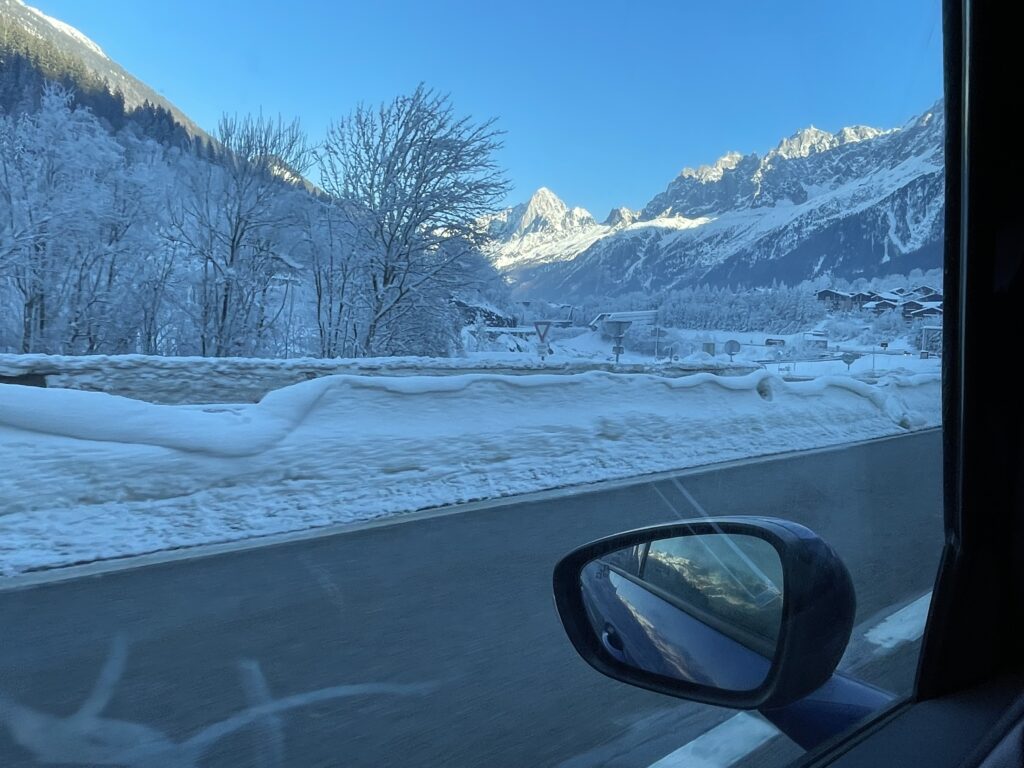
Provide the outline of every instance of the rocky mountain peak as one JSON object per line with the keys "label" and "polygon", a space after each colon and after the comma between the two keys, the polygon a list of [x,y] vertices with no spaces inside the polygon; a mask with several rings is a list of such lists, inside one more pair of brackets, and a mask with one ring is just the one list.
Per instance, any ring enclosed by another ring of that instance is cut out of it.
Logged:
{"label": "rocky mountain peak", "polygon": [[625,227],[637,220],[639,216],[639,212],[626,207],[617,207],[612,209],[602,224],[611,227]]}
{"label": "rocky mountain peak", "polygon": [[680,174],[681,178],[691,178],[704,183],[712,182],[720,180],[726,171],[735,169],[743,157],[742,153],[731,151],[722,156],[710,165],[702,165],[695,169],[688,167],[684,168]]}

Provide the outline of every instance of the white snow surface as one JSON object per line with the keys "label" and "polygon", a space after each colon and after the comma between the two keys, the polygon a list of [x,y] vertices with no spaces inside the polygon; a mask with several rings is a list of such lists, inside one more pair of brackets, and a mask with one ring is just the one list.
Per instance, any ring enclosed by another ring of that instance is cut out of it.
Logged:
{"label": "white snow surface", "polygon": [[916,640],[923,636],[932,597],[931,590],[906,606],[895,612],[866,633],[865,638],[870,642],[886,650],[890,650],[904,643]]}
{"label": "white snow surface", "polygon": [[874,386],[842,375],[789,384],[765,370],[733,378],[704,373],[681,378],[598,372],[568,375],[328,376],[272,391],[256,404],[160,405],[97,392],[3,385],[0,391],[0,573],[5,574],[370,519],[425,508],[876,437],[937,425],[940,417],[939,375],[889,376]]}
{"label": "white snow surface", "polygon": [[104,58],[108,58],[102,48],[76,28],[64,22],[50,16],[38,9],[23,2],[23,0],[18,0],[22,5],[61,32],[76,40],[94,53]]}

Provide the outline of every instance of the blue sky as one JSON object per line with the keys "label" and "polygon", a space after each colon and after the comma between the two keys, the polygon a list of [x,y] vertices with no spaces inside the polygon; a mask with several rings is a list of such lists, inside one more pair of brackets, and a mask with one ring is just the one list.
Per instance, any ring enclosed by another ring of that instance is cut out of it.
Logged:
{"label": "blue sky", "polygon": [[221,112],[263,111],[300,117],[312,139],[319,139],[329,121],[348,112],[358,101],[378,102],[412,90],[420,80],[451,94],[458,111],[480,118],[495,116],[507,134],[500,159],[513,182],[512,203],[524,199],[538,186],[548,186],[571,205],[583,205],[601,220],[613,206],[642,207],[684,167],[708,163],[730,150],[764,152],[793,131],[811,124],[830,130],[857,123],[893,128],[941,96],[941,17],[939,0],[775,1],[557,2],[482,3],[477,0],[386,1],[310,0],[177,0],[173,3],[132,0],[34,0],[34,6],[80,29],[127,69],[173,101],[205,129],[213,128]]}

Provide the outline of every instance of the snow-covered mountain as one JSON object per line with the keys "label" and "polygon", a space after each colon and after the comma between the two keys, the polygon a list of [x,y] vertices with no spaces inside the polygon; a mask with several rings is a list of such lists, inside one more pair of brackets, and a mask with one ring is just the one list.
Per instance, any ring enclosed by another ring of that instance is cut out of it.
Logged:
{"label": "snow-covered mountain", "polygon": [[63,73],[74,79],[84,69],[101,82],[105,82],[111,92],[119,92],[123,95],[126,109],[142,106],[145,102],[165,108],[192,136],[206,136],[188,116],[155,90],[131,74],[108,56],[101,47],[73,26],[52,17],[20,0],[0,0],[0,64],[2,64],[4,49],[16,51],[27,41],[46,50],[45,58],[51,61],[55,53],[74,63],[77,72]]}
{"label": "snow-covered mountain", "polygon": [[[696,283],[761,285],[777,281],[791,283],[825,274],[846,277],[871,276],[940,266],[943,217],[943,105],[941,101],[899,129],[881,130],[865,126],[846,127],[834,133],[811,127],[789,136],[763,156],[730,152],[710,165],[685,169],[639,213],[617,208],[602,225],[571,209],[546,190],[539,190],[529,203],[500,213],[491,223],[493,261],[512,279],[519,293],[561,300],[679,287]],[[529,211],[543,207],[552,214],[528,218]]]}
{"label": "snow-covered mountain", "polygon": [[590,213],[581,207],[570,208],[549,189],[542,187],[535,192],[527,202],[505,210],[484,219],[490,237],[503,245],[494,255],[495,265],[501,268],[530,263],[537,264],[568,257],[583,250],[605,234],[607,228],[600,227]]}

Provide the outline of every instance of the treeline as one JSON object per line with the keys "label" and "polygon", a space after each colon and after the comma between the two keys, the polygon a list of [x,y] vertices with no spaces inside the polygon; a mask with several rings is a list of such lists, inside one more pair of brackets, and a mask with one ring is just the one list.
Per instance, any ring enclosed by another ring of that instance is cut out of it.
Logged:
{"label": "treeline", "polygon": [[924,270],[916,268],[905,274],[893,274],[880,277],[847,279],[822,276],[805,282],[800,285],[813,292],[828,288],[848,292],[866,291],[887,292],[899,288],[910,290],[922,285],[926,285],[941,291],[943,287],[943,270],[939,268]]}
{"label": "treeline", "polygon": [[591,320],[599,312],[657,309],[657,323],[665,327],[704,330],[761,331],[776,333],[792,333],[809,329],[826,317],[825,307],[817,301],[813,291],[807,286],[790,287],[777,285],[769,288],[746,289],[701,285],[672,291],[653,293],[631,293],[615,298],[595,300],[584,305],[584,317]]}
{"label": "treeline", "polygon": [[[74,75],[75,89],[41,79],[38,65],[9,72],[5,61],[0,119],[0,350],[24,353],[289,356],[444,355],[457,350],[463,321],[452,300],[480,294],[502,302],[505,289],[480,251],[476,220],[504,196],[505,181],[491,158],[498,145],[494,128],[456,117],[447,98],[423,88],[378,108],[360,107],[336,123],[324,143],[311,147],[298,124],[261,116],[222,119],[214,141],[194,141],[159,107],[118,113],[119,97],[87,103]],[[301,174],[316,165],[324,189],[312,188]]]}

